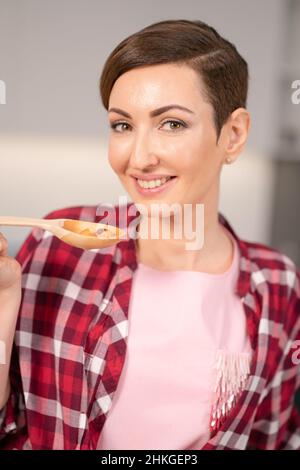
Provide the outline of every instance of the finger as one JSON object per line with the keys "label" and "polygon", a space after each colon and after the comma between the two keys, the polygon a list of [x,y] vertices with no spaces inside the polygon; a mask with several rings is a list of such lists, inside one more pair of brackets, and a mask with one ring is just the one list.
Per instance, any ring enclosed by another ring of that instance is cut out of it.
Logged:
{"label": "finger", "polygon": [[0,231],[0,256],[5,256],[7,255],[8,247],[8,243],[6,239]]}

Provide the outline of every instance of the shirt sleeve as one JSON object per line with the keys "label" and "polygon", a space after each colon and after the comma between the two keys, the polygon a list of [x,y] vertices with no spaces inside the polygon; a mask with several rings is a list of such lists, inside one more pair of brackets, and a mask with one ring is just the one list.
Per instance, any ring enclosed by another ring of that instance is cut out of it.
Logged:
{"label": "shirt sleeve", "polygon": [[300,450],[300,413],[295,404],[295,395],[300,386],[300,272],[297,270],[296,281],[296,286],[292,293],[292,299],[289,304],[287,315],[287,319],[294,319],[294,322],[285,353],[286,357],[284,363],[282,373],[283,380],[281,390],[281,404],[279,425],[282,424],[276,449],[293,450]]}
{"label": "shirt sleeve", "polygon": [[[0,411],[0,449],[5,447],[7,440],[26,433],[26,419],[24,399],[17,348],[15,342],[13,344],[11,358],[9,375],[11,388],[10,395],[6,404]],[[35,227],[30,233],[21,247],[16,256],[17,261],[19,262],[22,268],[22,276],[24,275],[24,271],[28,272],[29,266],[35,250],[43,237],[43,230]],[[22,308],[22,299],[19,314],[20,319]],[[17,442],[21,442],[19,438]],[[22,298],[24,293],[22,292]]]}
{"label": "shirt sleeve", "polygon": [[254,449],[279,450],[300,450],[300,414],[295,405],[295,395],[300,386],[300,272],[296,269],[295,274],[295,278],[289,299],[284,314],[284,323],[279,342],[282,342],[282,353],[276,371],[264,392],[262,400],[258,408],[251,432],[249,442],[249,448]]}

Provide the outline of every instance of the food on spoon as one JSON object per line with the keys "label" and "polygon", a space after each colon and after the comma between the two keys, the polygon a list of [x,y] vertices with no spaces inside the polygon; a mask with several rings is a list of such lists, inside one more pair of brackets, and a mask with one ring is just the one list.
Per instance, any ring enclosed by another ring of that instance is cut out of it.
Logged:
{"label": "food on spoon", "polygon": [[[100,222],[96,223],[72,219],[63,219],[63,223],[62,228],[68,230],[73,233],[64,234],[61,238],[65,242],[77,247],[85,249],[91,249],[110,246],[124,238],[127,235],[125,231],[116,227],[106,224]],[[79,235],[79,239],[75,238]]]}
{"label": "food on spoon", "polygon": [[109,232],[108,228],[105,228],[101,227],[95,231],[93,231],[87,228],[79,232],[80,235],[90,236],[102,238],[111,238],[110,232]]}
{"label": "food on spoon", "polygon": [[85,229],[81,231],[78,233],[81,235],[91,236],[95,236],[95,233],[89,229]]}

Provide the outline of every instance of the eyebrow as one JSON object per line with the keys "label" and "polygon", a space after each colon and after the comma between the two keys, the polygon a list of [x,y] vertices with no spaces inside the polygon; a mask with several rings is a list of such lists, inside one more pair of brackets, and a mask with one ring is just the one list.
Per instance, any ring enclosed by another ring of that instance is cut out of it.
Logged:
{"label": "eyebrow", "polygon": [[[149,113],[150,117],[154,117],[159,115],[171,109],[177,109],[185,111],[191,114],[195,114],[193,111],[183,106],[176,104],[172,104],[165,106],[161,107],[154,110]],[[110,108],[107,113],[114,112],[115,112],[124,116],[124,117],[131,118],[131,115],[128,113],[119,108]]]}

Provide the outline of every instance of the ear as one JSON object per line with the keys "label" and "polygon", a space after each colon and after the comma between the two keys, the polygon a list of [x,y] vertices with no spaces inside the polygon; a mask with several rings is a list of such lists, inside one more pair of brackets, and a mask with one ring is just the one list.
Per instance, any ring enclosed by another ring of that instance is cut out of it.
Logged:
{"label": "ear", "polygon": [[226,144],[224,148],[227,156],[231,157],[231,161],[234,161],[235,159],[240,153],[242,151],[247,139],[250,127],[250,115],[248,111],[244,108],[238,108],[232,112],[229,118],[226,123],[227,130],[226,134],[227,136],[227,140]]}

